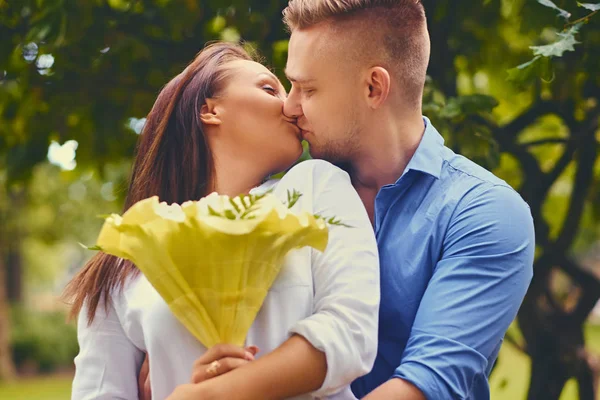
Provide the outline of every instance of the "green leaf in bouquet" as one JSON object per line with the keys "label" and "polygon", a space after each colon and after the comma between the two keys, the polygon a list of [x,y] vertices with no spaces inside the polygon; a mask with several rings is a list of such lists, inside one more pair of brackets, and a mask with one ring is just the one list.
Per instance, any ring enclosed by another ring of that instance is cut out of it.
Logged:
{"label": "green leaf in bouquet", "polygon": [[287,191],[287,207],[290,209],[295,205],[302,195],[301,193],[294,189],[293,192]]}
{"label": "green leaf in bouquet", "polygon": [[[244,203],[249,206],[245,211],[258,207],[256,218],[252,221],[242,220],[229,203],[228,198],[214,193],[196,202],[187,202],[182,208],[186,223],[171,217],[163,209],[170,207],[177,209],[178,205],[162,205],[156,196],[138,202],[128,209],[117,223],[115,218],[107,218],[96,243],[107,253],[132,261],[161,296],[178,319],[206,348],[224,342],[242,346],[249,330],[265,299],[271,286],[284,266],[284,259],[291,250],[309,246],[321,252],[326,251],[329,233],[326,224],[303,212],[299,214],[289,211],[277,196],[270,196],[261,202],[257,201],[265,196],[249,195]],[[241,202],[235,199],[241,211]],[[225,218],[214,218],[215,214]],[[236,219],[228,220],[228,216]]]}
{"label": "green leaf in bouquet", "polygon": [[105,219],[111,216],[111,214],[100,214],[96,216],[98,217],[96,218]]}
{"label": "green leaf in bouquet", "polygon": [[348,225],[341,222],[341,220],[340,220],[335,217],[327,217],[323,216],[320,214],[314,214],[313,216],[314,218],[322,220],[329,225],[334,226],[340,226],[350,228],[354,228],[350,225]]}
{"label": "green leaf in bouquet", "polygon": [[98,251],[103,251],[103,250],[100,246],[96,245],[92,246],[88,246],[82,243],[78,242],[78,244],[82,247],[87,250]]}
{"label": "green leaf in bouquet", "polygon": [[235,199],[230,198],[229,201],[232,206],[239,215],[242,212],[240,208],[234,200]]}
{"label": "green leaf in bouquet", "polygon": [[210,206],[206,207],[208,208],[209,215],[214,216],[220,217],[224,217],[225,216],[221,213],[220,213],[215,210]]}
{"label": "green leaf in bouquet", "polygon": [[256,211],[258,207],[255,205],[253,206],[251,206],[244,211],[241,215],[240,218],[243,219],[251,219],[255,217],[252,215],[251,214],[255,211]]}
{"label": "green leaf in bouquet", "polygon": [[224,215],[227,219],[234,220],[238,219],[237,216],[232,210],[227,209],[225,210],[224,211]]}

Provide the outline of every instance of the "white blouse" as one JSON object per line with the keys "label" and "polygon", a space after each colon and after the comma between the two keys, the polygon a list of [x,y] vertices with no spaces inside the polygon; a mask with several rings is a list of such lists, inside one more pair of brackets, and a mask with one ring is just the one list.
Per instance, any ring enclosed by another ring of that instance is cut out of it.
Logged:
{"label": "white blouse", "polygon": [[[291,251],[286,258],[284,267],[270,290],[258,315],[247,336],[246,345],[255,345],[261,348],[257,358],[275,349],[293,334],[302,335],[316,348],[325,353],[328,367],[325,381],[318,391],[294,399],[328,398],[333,399],[355,399],[348,387],[353,380],[369,372],[373,365],[376,354],[379,298],[379,262],[376,242],[371,224],[361,201],[344,171],[324,161],[310,160],[296,165],[281,180],[268,182],[253,190],[257,194],[271,188],[284,201],[287,197],[287,190],[297,189],[303,194],[294,207],[327,216],[334,216],[352,227],[331,226],[328,247],[324,253],[308,248]],[[138,374],[146,351],[149,355],[151,388],[154,400],[166,399],[178,385],[190,382],[193,364],[206,350],[173,315],[167,305],[142,274],[127,282],[123,290],[114,292],[107,312],[100,302],[94,322],[88,327],[85,306],[80,314],[78,324],[79,355],[75,358],[76,370],[72,391],[72,400],[105,399],[138,399]]]}

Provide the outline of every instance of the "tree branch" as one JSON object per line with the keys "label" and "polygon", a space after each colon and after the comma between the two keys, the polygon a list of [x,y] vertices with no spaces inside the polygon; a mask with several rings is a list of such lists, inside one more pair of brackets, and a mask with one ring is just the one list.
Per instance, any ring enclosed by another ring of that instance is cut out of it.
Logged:
{"label": "tree branch", "polygon": [[523,143],[519,144],[523,147],[528,148],[542,145],[553,144],[562,144],[569,143],[569,139],[567,138],[549,138],[545,139],[541,139]]}
{"label": "tree branch", "polygon": [[544,100],[537,100],[526,110],[520,115],[507,124],[501,127],[502,133],[508,139],[514,140],[518,134],[533,123],[539,118],[548,114],[556,114],[561,115],[561,105],[558,101]]}
{"label": "tree branch", "polygon": [[595,275],[581,267],[578,263],[567,256],[562,256],[560,262],[561,269],[571,277],[584,291],[596,293],[596,298],[600,298],[600,280]]}
{"label": "tree branch", "polygon": [[[538,160],[528,151],[524,145],[515,143],[515,137],[511,135],[507,135],[505,130],[507,126],[520,126],[526,122],[531,123],[535,122],[542,114],[538,114],[542,108],[538,107],[536,112],[532,112],[531,108],[527,110],[520,116],[507,125],[500,127],[492,121],[477,115],[469,117],[475,122],[487,128],[491,133],[500,146],[501,151],[507,152],[515,157],[518,161],[522,169],[524,178],[520,187],[516,188],[530,207],[534,221],[536,236],[536,243],[542,246],[549,245],[549,227],[542,214],[542,206],[546,195],[541,186],[544,181],[544,174],[540,167]],[[523,117],[524,113],[528,116]]]}
{"label": "tree branch", "polygon": [[554,247],[559,252],[565,252],[571,246],[579,227],[589,189],[594,178],[594,167],[598,154],[598,146],[596,142],[595,135],[598,128],[598,119],[600,116],[600,105],[592,115],[588,125],[583,133],[578,151],[579,155],[579,162],[574,180],[574,184],[566,219],[564,224],[555,242]]}
{"label": "tree branch", "polygon": [[[572,160],[577,149],[577,142],[573,140],[568,143],[568,144],[560,158],[556,163],[553,169],[543,176],[541,188],[544,194],[549,190],[554,183],[560,176]],[[570,134],[573,135],[573,132]]]}

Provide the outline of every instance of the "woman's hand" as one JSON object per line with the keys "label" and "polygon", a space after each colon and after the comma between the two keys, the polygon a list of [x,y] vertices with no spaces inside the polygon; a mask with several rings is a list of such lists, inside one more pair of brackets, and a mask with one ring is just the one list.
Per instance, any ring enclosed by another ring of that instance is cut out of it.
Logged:
{"label": "woman's hand", "polygon": [[[219,344],[210,349],[194,363],[191,381],[192,384],[197,384],[225,373],[244,365],[253,360],[259,349],[255,346],[251,346],[244,348],[227,344]],[[147,353],[138,378],[139,394],[140,400],[151,400],[152,398],[150,386],[149,365]],[[181,385],[170,395],[169,400],[187,399],[191,395],[194,385]]]}
{"label": "woman's hand", "polygon": [[247,364],[248,362],[253,361],[255,356],[259,350],[256,346],[251,346],[244,348],[228,344],[219,344],[211,348],[194,363],[191,380],[191,384],[196,384],[226,373]]}
{"label": "woman's hand", "polygon": [[177,387],[167,400],[197,400],[201,399],[206,400],[221,398],[222,396],[218,395],[219,391],[203,382],[215,377],[226,373],[242,366],[253,360],[259,349],[255,346],[244,348],[228,344],[220,344],[211,348],[194,363],[191,381],[191,384],[181,385]]}
{"label": "woman's hand", "polygon": [[198,400],[202,399],[201,394],[202,396],[201,390],[198,389],[200,385],[190,384],[183,385],[177,386],[173,392],[166,400]]}

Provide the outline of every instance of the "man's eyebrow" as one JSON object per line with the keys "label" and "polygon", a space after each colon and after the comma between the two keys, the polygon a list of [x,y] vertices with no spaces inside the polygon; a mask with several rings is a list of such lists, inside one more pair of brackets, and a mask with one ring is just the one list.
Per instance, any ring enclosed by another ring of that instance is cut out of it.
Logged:
{"label": "man's eyebrow", "polygon": [[292,75],[289,74],[287,70],[285,70],[285,74],[288,80],[293,83],[298,83],[303,84],[313,82],[316,80],[314,78],[310,78],[296,77]]}

